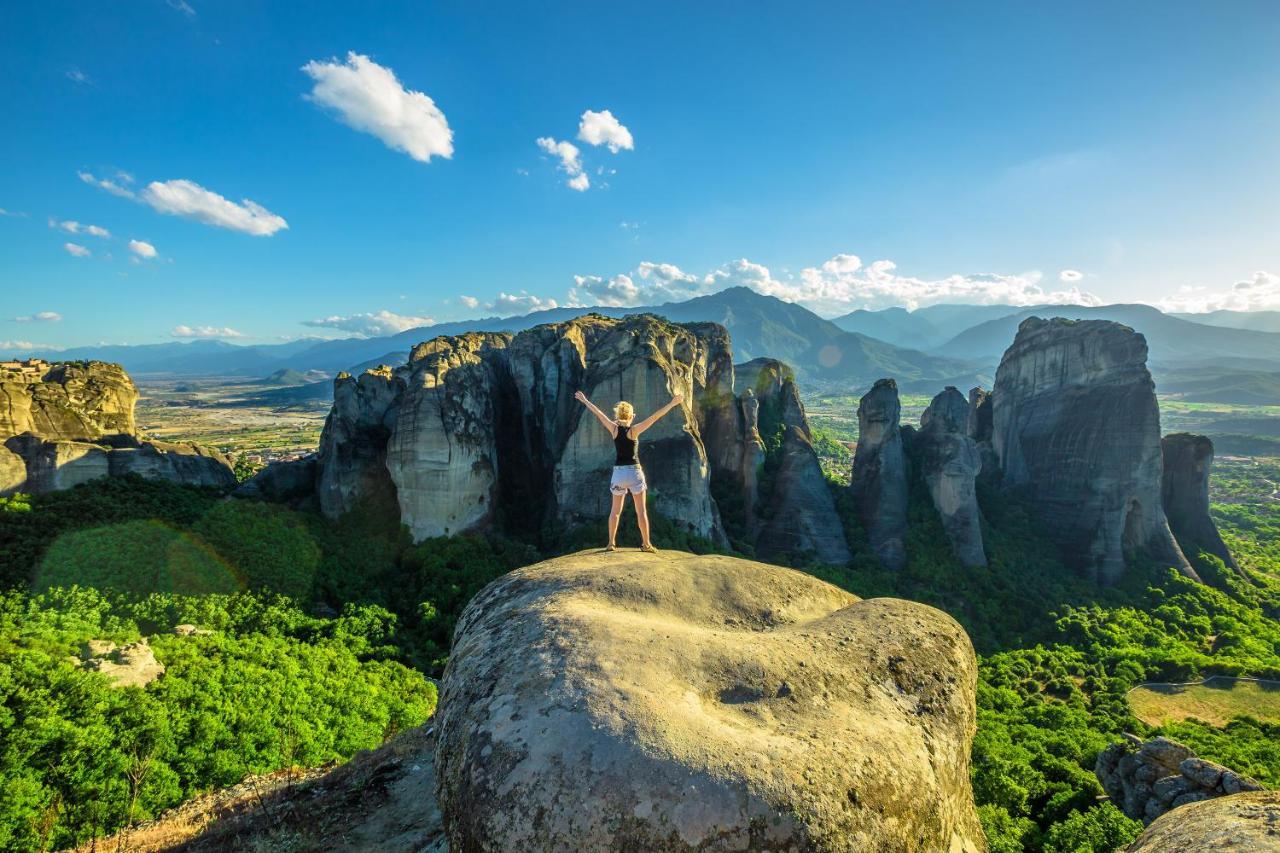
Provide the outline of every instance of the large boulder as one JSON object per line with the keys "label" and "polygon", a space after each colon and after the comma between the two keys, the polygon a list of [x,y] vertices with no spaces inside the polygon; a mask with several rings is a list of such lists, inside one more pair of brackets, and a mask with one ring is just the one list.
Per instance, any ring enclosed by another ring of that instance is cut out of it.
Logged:
{"label": "large boulder", "polygon": [[983,566],[987,564],[981,530],[981,516],[974,483],[984,464],[977,442],[967,434],[970,411],[969,401],[955,388],[949,387],[935,397],[922,416],[920,430],[913,442],[913,454],[956,557],[966,566]]}
{"label": "large boulder", "polygon": [[1149,823],[1168,811],[1192,802],[1262,789],[1256,781],[1220,765],[1197,757],[1188,746],[1161,736],[1145,742],[1127,734],[1124,740],[1111,744],[1098,755],[1095,761],[1095,775],[1114,804],[1131,818]]}
{"label": "large boulder", "polygon": [[438,715],[437,791],[452,850],[842,850],[977,851],[985,846],[971,795],[967,764],[975,723],[976,662],[970,641],[953,619],[925,605],[889,599],[861,600],[800,572],[734,558],[677,553],[584,552],[517,570],[490,585],[469,604],[458,623]]}
{"label": "large boulder", "polygon": [[993,389],[993,441],[1006,484],[1022,491],[1047,534],[1056,541],[1067,564],[1103,583],[1114,583],[1124,572],[1126,556],[1140,551],[1195,578],[1194,573],[1170,531],[1161,500],[1161,457],[1159,411],[1148,366],[1145,337],[1122,324],[1099,320],[1080,321],[1031,317],[1021,322],[1014,342],[1001,359]]}
{"label": "large boulder", "polygon": [[906,459],[900,423],[900,404],[896,382],[891,379],[881,379],[861,398],[858,408],[859,433],[852,470],[851,487],[861,522],[868,535],[871,547],[883,566],[898,571],[906,565],[905,544],[908,496]]}
{"label": "large boulder", "polygon": [[1193,851],[1210,851],[1226,853],[1257,853],[1280,850],[1280,791],[1257,791],[1190,803],[1166,814],[1153,822],[1139,838],[1126,848],[1126,853],[1189,853]]}
{"label": "large boulder", "polygon": [[1165,435],[1161,441],[1162,455],[1162,502],[1171,530],[1184,553],[1194,554],[1203,551],[1221,558],[1228,567],[1238,570],[1238,566],[1223,541],[1209,513],[1208,481],[1214,458],[1213,442],[1207,436],[1184,433]]}

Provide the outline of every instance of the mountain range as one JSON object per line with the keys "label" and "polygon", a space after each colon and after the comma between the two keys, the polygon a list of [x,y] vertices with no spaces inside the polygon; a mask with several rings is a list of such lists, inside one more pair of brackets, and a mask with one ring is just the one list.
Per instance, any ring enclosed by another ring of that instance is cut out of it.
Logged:
{"label": "mountain range", "polygon": [[1114,320],[1145,334],[1156,378],[1179,376],[1187,392],[1199,398],[1225,387],[1240,398],[1237,402],[1280,403],[1272,394],[1280,368],[1280,312],[1215,312],[1211,314],[1175,315],[1144,304],[1089,306],[936,305],[915,309],[860,310],[828,320],[798,305],[739,286],[685,301],[638,307],[556,308],[513,317],[488,317],[410,329],[391,336],[328,340],[311,338],[273,345],[237,345],[220,341],[78,348],[38,354],[57,360],[92,359],[117,362],[136,375],[272,377],[263,384],[283,385],[279,378],[331,376],[343,370],[355,372],[380,363],[403,364],[412,345],[434,337],[477,331],[518,331],[591,313],[614,317],[651,312],[680,323],[715,322],[728,328],[739,360],[772,357],[790,364],[812,392],[860,392],[881,376],[896,376],[903,390],[933,393],[945,386],[990,385],[997,362],[1023,320],[1030,316]]}

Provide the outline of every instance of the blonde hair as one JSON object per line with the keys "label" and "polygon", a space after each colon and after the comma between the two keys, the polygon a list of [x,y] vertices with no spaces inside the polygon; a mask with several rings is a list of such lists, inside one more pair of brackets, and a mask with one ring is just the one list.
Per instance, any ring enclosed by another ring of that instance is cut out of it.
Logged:
{"label": "blonde hair", "polygon": [[623,422],[628,422],[634,419],[634,408],[629,402],[621,401],[614,406],[614,417],[616,421]]}

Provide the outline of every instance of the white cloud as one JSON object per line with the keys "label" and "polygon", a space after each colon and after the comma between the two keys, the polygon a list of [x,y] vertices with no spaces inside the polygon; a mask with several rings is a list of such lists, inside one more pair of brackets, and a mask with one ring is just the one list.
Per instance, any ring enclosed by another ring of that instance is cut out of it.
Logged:
{"label": "white cloud", "polygon": [[303,325],[316,328],[333,328],[368,337],[387,336],[415,328],[433,325],[436,321],[430,317],[407,316],[384,310],[373,313],[361,313],[345,316],[336,315],[307,321],[303,321]]}
{"label": "white cloud", "polygon": [[479,300],[471,296],[463,295],[459,297],[459,301],[468,309],[476,309],[479,305]]}
{"label": "white cloud", "polygon": [[129,250],[135,254],[138,258],[147,259],[153,259],[157,257],[158,253],[153,245],[145,241],[131,239],[128,244]]}
{"label": "white cloud", "polygon": [[0,216],[7,217],[22,218],[26,218],[27,214],[25,212],[11,211],[0,207]]}
{"label": "white cloud", "polygon": [[178,338],[204,339],[241,338],[243,334],[231,328],[223,327],[177,325],[171,331],[171,336]]}
{"label": "white cloud", "polygon": [[161,182],[152,182],[141,192],[140,199],[160,213],[181,216],[206,224],[229,229],[255,236],[269,236],[289,226],[284,219],[249,199],[244,199],[238,204],[189,180],[180,179]]}
{"label": "white cloud", "polygon": [[629,130],[614,117],[609,109],[598,112],[587,110],[581,116],[577,139],[594,146],[606,145],[614,155],[623,149],[633,150],[634,146],[633,137]]}
{"label": "white cloud", "polygon": [[1155,304],[1164,311],[1188,313],[1203,313],[1219,310],[1247,311],[1280,310],[1280,275],[1264,271],[1255,271],[1250,278],[1236,282],[1228,290],[1216,290],[1203,286],[1195,287],[1189,286],[1181,287],[1175,296],[1163,299]]}
{"label": "white cloud", "polygon": [[732,261],[701,276],[690,274],[671,264],[644,262],[632,273],[608,277],[576,275],[570,294],[570,305],[635,306],[682,300],[740,285],[803,306],[830,317],[859,308],[914,307],[943,303],[1035,305],[1040,304],[1102,304],[1095,295],[1073,288],[1049,291],[1040,286],[1041,273],[955,275],[933,280],[900,275],[894,262],[882,259],[865,266],[857,255],[845,253],[834,256],[818,266],[805,268],[796,276],[775,277],[768,267],[744,258]]}
{"label": "white cloud", "polygon": [[68,233],[77,234],[82,233],[101,238],[110,238],[110,232],[106,229],[99,226],[88,224],[84,224],[71,220],[58,221],[51,218],[49,222],[50,227],[59,229]]}
{"label": "white cloud", "polygon": [[38,343],[24,340],[0,340],[0,351],[24,351],[49,350],[54,351],[64,349],[65,347],[55,345]]}
{"label": "white cloud", "polygon": [[59,313],[51,311],[43,311],[30,315],[18,316],[13,318],[14,322],[23,323],[29,323],[60,322],[63,318]]}
{"label": "white cloud", "polygon": [[91,252],[88,248],[78,244],[67,242],[63,245],[64,250],[72,256],[81,258],[90,256]]}
{"label": "white cloud", "polygon": [[1064,269],[1059,272],[1059,281],[1066,283],[1070,283],[1079,281],[1083,279],[1084,275],[1082,272],[1072,269]]}
{"label": "white cloud", "polygon": [[374,62],[366,56],[349,51],[345,65],[335,59],[328,62],[310,61],[301,69],[316,82],[307,99],[334,111],[339,119],[354,129],[372,134],[392,149],[402,151],[418,161],[428,162],[433,155],[451,159],[453,151],[452,132],[443,113],[426,93],[404,89],[393,71]]}
{"label": "white cloud", "polygon": [[194,18],[197,12],[184,0],[166,0],[167,5],[176,10],[181,12],[189,17]]}
{"label": "white cloud", "polygon": [[558,141],[551,137],[539,137],[536,141],[537,145],[546,153],[559,159],[560,163],[559,168],[568,175],[567,185],[578,191],[586,191],[590,185],[590,181],[583,168],[578,147],[567,141]]}
{"label": "white cloud", "polygon": [[77,173],[79,178],[86,183],[100,188],[112,194],[126,198],[134,198],[134,192],[109,179],[101,179],[86,171],[81,171]]}
{"label": "white cloud", "polygon": [[505,315],[518,314],[526,314],[536,311],[558,308],[558,302],[554,299],[545,299],[522,291],[518,294],[508,294],[502,291],[495,300],[487,305],[489,309],[498,311]]}
{"label": "white cloud", "polygon": [[75,66],[72,66],[64,72],[66,78],[78,84],[88,84],[92,82],[88,76],[82,70]]}

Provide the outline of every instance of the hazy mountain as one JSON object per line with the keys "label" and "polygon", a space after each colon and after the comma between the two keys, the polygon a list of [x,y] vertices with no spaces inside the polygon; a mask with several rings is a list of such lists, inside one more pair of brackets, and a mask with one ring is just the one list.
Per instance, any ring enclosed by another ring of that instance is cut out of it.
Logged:
{"label": "hazy mountain", "polygon": [[1157,368],[1155,372],[1160,393],[1172,394],[1187,402],[1210,402],[1252,405],[1280,405],[1280,371],[1243,370],[1224,367]]}
{"label": "hazy mountain", "polygon": [[1219,310],[1207,313],[1171,313],[1170,315],[1193,322],[1213,326],[1269,332],[1280,333],[1280,311],[1271,310],[1250,312],[1226,310]]}
{"label": "hazy mountain", "polygon": [[1013,338],[1019,324],[1029,316],[1113,320],[1134,328],[1146,337],[1152,362],[1182,363],[1225,358],[1259,359],[1280,365],[1280,334],[1205,325],[1165,314],[1152,306],[1119,304],[1099,307],[1065,306],[1040,306],[1023,309],[1011,315],[981,323],[961,333],[935,350],[936,354],[957,358],[997,362]]}
{"label": "hazy mountain", "polygon": [[330,375],[322,371],[316,370],[301,371],[294,368],[282,368],[268,376],[246,384],[252,384],[268,386],[299,386],[319,382],[324,382],[331,379]]}
{"label": "hazy mountain", "polygon": [[940,346],[965,330],[980,323],[1015,313],[1022,310],[1015,306],[1005,305],[977,305],[945,304],[925,307],[912,311],[899,307],[876,310],[860,309],[832,320],[834,324],[847,331],[864,334],[901,347],[929,350]]}

